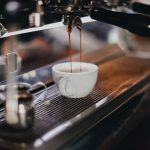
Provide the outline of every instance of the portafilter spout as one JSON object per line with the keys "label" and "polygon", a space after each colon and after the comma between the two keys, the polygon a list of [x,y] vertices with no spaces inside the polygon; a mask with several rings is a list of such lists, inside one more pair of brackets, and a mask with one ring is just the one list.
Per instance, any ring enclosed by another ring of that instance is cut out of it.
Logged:
{"label": "portafilter spout", "polygon": [[70,32],[71,32],[73,27],[76,27],[81,30],[82,24],[82,22],[80,18],[77,14],[77,13],[81,8],[82,10],[82,5],[81,0],[72,0],[66,7],[64,13],[64,22],[63,20],[64,25],[67,25],[69,33]]}
{"label": "portafilter spout", "polygon": [[77,29],[81,30],[82,26],[82,22],[80,17],[76,16],[68,16],[70,15],[64,17],[64,24],[67,25],[68,31],[69,32],[71,32],[74,27],[77,27]]}

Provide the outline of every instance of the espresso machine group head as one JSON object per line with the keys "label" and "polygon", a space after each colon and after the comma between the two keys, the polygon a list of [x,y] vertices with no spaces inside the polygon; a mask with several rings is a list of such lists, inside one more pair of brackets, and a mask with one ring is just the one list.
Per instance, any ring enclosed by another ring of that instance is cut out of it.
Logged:
{"label": "espresso machine group head", "polygon": [[[115,25],[122,28],[126,29],[133,33],[144,36],[150,36],[150,5],[137,2],[130,0],[65,0],[67,1],[61,0],[57,0],[53,3],[52,0],[48,0],[47,6],[48,6],[50,11],[52,10],[56,13],[61,13],[64,19],[64,24],[66,25],[70,25],[73,23],[71,22],[76,22],[76,16],[82,17],[83,16],[90,16],[92,19],[104,22]],[[128,12],[124,12],[124,10],[127,10],[128,8]]]}
{"label": "espresso machine group head", "polygon": [[0,5],[0,23],[4,25],[10,31],[13,24],[18,28],[25,28],[42,26],[43,25],[61,21],[66,25],[73,25],[71,26],[78,25],[79,28],[81,24],[80,18],[84,16],[90,16],[92,19],[108,23],[128,30],[133,33],[144,36],[150,36],[150,5],[141,3],[134,0],[1,0]]}

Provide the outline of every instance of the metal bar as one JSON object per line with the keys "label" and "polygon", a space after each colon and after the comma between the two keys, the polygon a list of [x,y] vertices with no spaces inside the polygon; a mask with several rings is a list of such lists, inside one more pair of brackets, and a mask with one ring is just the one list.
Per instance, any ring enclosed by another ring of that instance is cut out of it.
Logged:
{"label": "metal bar", "polygon": [[[49,24],[39,27],[35,27],[21,30],[12,32],[8,32],[1,37],[2,38],[11,37],[9,36],[14,36],[22,34],[29,33],[33,32],[40,31],[48,29],[59,28],[57,27],[62,27],[65,25],[61,22],[56,22],[58,23],[53,23]],[[83,23],[92,22],[96,20],[94,20],[89,17],[84,17],[82,18],[81,19]]]}

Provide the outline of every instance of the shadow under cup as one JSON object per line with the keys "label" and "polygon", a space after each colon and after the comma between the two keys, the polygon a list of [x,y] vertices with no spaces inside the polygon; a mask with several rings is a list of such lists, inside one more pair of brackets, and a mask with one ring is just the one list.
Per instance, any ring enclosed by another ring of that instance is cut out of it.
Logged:
{"label": "shadow under cup", "polygon": [[[98,66],[88,63],[72,62],[72,64],[69,63],[71,62],[65,62],[67,63],[63,63],[55,65],[52,67],[52,71],[53,79],[57,86],[61,94],[62,95],[69,98],[81,98],[86,96],[92,91],[95,86],[98,76]],[[71,70],[71,66],[72,68],[72,73]]]}

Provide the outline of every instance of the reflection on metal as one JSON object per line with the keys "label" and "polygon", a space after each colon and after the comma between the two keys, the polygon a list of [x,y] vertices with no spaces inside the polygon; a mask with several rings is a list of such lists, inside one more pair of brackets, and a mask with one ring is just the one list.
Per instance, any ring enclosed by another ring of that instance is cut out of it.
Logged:
{"label": "reflection on metal", "polygon": [[13,52],[12,53],[8,53],[6,56],[7,71],[7,75],[6,80],[7,78],[7,83],[9,83],[6,91],[6,116],[5,114],[6,122],[10,125],[14,125],[18,123],[19,119],[17,115],[18,107],[18,100],[16,96],[15,95],[17,94],[17,90],[14,88],[13,87],[16,83],[16,78],[18,71],[18,67],[17,63],[18,57],[17,53]]}
{"label": "reflection on metal", "polygon": [[[116,90],[115,91],[110,93],[110,94],[103,98],[99,101],[90,107],[74,117],[60,125],[48,132],[44,135],[43,135],[41,139],[46,142],[47,141],[49,141],[56,137],[58,135],[69,129],[74,126],[81,121],[88,117],[95,112],[96,112],[102,108],[107,104],[111,102],[116,98],[120,96],[118,95],[122,95],[122,94],[127,92],[129,87],[130,87],[131,83],[133,83],[133,82],[138,85],[139,81],[135,81],[132,79],[131,79],[127,81],[123,84]],[[122,105],[127,102],[125,100],[123,103],[118,106],[118,108],[122,106]],[[114,111],[110,112],[111,113],[116,110],[112,110]],[[145,76],[143,79],[144,80]]]}
{"label": "reflection on metal", "polygon": [[0,23],[0,37],[2,37],[6,32],[7,34],[7,29]]}
{"label": "reflection on metal", "polygon": [[6,57],[4,56],[0,56],[0,65],[6,65]]}
{"label": "reflection on metal", "polygon": [[67,121],[67,122],[60,125],[52,130],[46,134],[41,138],[43,141],[47,141],[53,138],[61,133],[67,129],[72,126],[72,122],[71,121]]}
{"label": "reflection on metal", "polygon": [[34,147],[36,148],[40,147],[43,143],[44,142],[40,139],[37,139],[34,143]]}
{"label": "reflection on metal", "polygon": [[[61,22],[57,22],[57,23],[48,24],[40,27],[35,27],[26,29],[13,32],[7,33],[0,38],[3,38],[13,36],[22,34],[27,33],[38,31],[40,31],[48,29],[56,28],[64,26],[65,25]],[[82,18],[81,19],[83,23],[92,22],[96,20],[94,20],[89,17],[84,17]]]}
{"label": "reflection on metal", "polygon": [[42,138],[43,141],[48,141],[60,134],[66,130],[70,128],[76,124],[80,121],[84,119],[90,115],[91,114],[92,114],[101,108],[107,103],[113,100],[112,98],[114,98],[122,93],[122,91],[118,91],[121,93],[116,93],[118,92],[116,89],[116,91],[110,94],[99,101],[95,104],[90,107],[81,113],[67,121],[57,127],[45,134]]}

